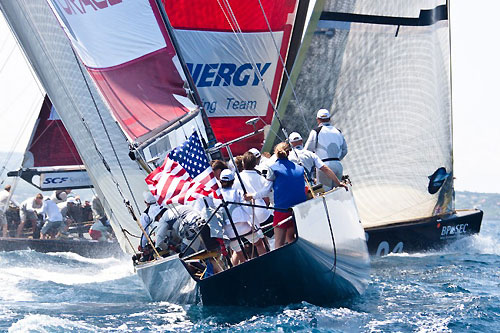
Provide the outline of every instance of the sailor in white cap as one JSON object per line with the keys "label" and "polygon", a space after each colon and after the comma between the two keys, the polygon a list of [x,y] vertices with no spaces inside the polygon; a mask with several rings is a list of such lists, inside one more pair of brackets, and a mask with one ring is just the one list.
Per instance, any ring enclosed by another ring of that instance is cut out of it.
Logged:
{"label": "sailor in white cap", "polygon": [[316,153],[310,151],[303,148],[303,140],[300,134],[296,132],[292,132],[289,136],[289,142],[293,149],[289,154],[289,160],[294,162],[303,166],[307,177],[309,182],[313,182],[313,178],[312,176],[315,168],[322,171],[336,186],[340,186],[345,187],[346,185],[341,183],[333,171],[320,159]]}
{"label": "sailor in white cap", "polygon": [[[317,113],[317,121],[318,127],[312,130],[304,147],[308,150],[316,153],[323,162],[334,172],[338,179],[342,179],[343,168],[341,162],[340,162],[347,153],[347,147],[345,139],[341,132],[330,123],[330,112],[325,109],[320,109]],[[333,188],[334,183],[324,172],[320,171],[318,173],[318,181],[327,189]]]}
{"label": "sailor in white cap", "polygon": [[[229,204],[227,208],[234,224],[234,227],[240,237],[245,238],[256,247],[258,255],[263,255],[267,250],[263,242],[264,235],[260,227],[252,226],[251,221],[251,212],[248,206],[244,206],[236,204]],[[231,170],[227,169],[221,172],[220,180],[222,186],[221,193],[225,201],[239,203],[246,203],[242,192],[233,186],[235,178]],[[235,265],[245,261],[243,250],[239,244],[228,216],[224,216],[224,232],[230,240],[230,248],[234,251],[231,260],[232,264]]]}
{"label": "sailor in white cap", "polygon": [[[156,199],[150,191],[143,192],[144,201],[147,207],[143,212],[140,217],[140,222],[142,226],[149,234],[154,227],[154,219],[157,214],[160,210],[160,206],[157,203]],[[146,237],[143,233],[141,236],[141,241],[140,245],[143,249],[147,244],[148,242]]]}

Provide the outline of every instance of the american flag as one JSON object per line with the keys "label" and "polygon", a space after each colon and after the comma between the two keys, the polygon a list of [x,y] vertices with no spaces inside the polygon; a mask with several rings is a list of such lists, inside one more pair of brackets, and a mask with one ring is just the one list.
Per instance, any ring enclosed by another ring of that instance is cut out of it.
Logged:
{"label": "american flag", "polygon": [[162,166],[155,169],[152,173],[147,176],[145,180],[148,185],[150,190],[157,200],[158,204],[165,204],[176,203],[185,204],[186,202],[211,195],[218,199],[222,198],[221,193],[212,169],[204,152],[198,135],[195,131],[187,141],[169,153]]}

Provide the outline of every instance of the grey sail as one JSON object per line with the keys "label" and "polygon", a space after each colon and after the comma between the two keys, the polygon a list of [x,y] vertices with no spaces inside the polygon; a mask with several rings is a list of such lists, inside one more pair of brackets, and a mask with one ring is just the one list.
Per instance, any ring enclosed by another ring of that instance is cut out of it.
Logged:
{"label": "grey sail", "polygon": [[354,193],[363,225],[369,227],[384,225],[399,221],[417,219],[450,212],[454,210],[452,176],[448,177],[440,191],[431,195],[428,190],[429,177],[439,168],[444,167],[449,176],[453,172],[452,155],[450,64],[449,30],[446,1],[333,1],[317,1],[316,6],[322,6],[317,22],[312,20],[298,57],[301,66],[294,67],[295,90],[297,99],[282,100],[286,125],[299,130],[305,137],[315,125],[315,112],[322,107],[332,110],[332,123],[342,131],[348,144],[349,152],[343,161],[344,173],[349,175],[354,185]]}

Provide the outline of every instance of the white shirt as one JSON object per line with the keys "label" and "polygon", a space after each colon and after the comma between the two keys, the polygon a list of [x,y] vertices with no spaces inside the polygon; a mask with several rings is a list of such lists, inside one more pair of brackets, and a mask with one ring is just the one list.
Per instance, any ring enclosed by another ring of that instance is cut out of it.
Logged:
{"label": "white shirt", "polygon": [[306,170],[310,179],[312,173],[316,167],[318,170],[326,164],[321,160],[317,154],[311,151],[304,149],[302,145],[298,145],[290,152],[288,156],[289,160],[303,166]]}
{"label": "white shirt", "polygon": [[[243,170],[240,174],[243,183],[248,194],[255,193],[261,191],[262,189],[270,187],[270,182],[265,179],[264,177],[254,170]],[[263,222],[267,220],[271,214],[270,210],[263,208],[251,208],[249,209],[255,213],[253,220],[252,217],[253,214],[250,214],[251,217],[250,222],[254,222],[258,227]],[[266,206],[265,200],[261,199],[255,199],[255,205]],[[236,185],[232,186],[236,188]]]}
{"label": "white shirt", "polygon": [[4,212],[8,209],[9,205],[9,202],[10,192],[6,190],[2,190],[0,193],[0,212]]}
{"label": "white shirt", "polygon": [[31,198],[29,198],[22,202],[20,206],[20,209],[26,212],[36,212],[43,207],[43,201],[39,206],[36,202],[35,198],[33,197]]}
{"label": "white shirt", "polygon": [[339,158],[341,161],[347,153],[347,146],[344,137],[340,131],[333,126],[328,123],[323,123],[320,125],[322,128],[319,134],[316,147],[316,138],[317,134],[315,130],[312,130],[304,147],[308,150],[314,152],[318,155],[320,159],[324,160],[328,158]]}
{"label": "white shirt", "polygon": [[[147,210],[147,213],[143,212],[140,217],[140,221],[141,225],[146,231],[149,234],[156,224],[156,222],[152,222],[156,216],[160,209],[160,206],[157,204],[151,204]],[[141,240],[141,247],[145,247],[148,242],[146,236],[142,235]],[[141,234],[142,234],[142,230],[141,229]]]}
{"label": "white shirt", "polygon": [[58,206],[57,205],[53,200],[49,199],[48,199],[44,201],[43,206],[42,213],[46,215],[48,220],[52,222],[61,221],[63,221],[63,218]]}
{"label": "white shirt", "polygon": [[[232,217],[234,223],[243,222],[247,222],[251,221],[251,217],[249,211],[249,207],[247,206],[237,205],[233,204],[229,204],[228,209]],[[240,203],[248,203],[244,200],[243,193],[239,190],[233,187],[231,188],[221,188],[221,192],[223,197],[225,201]],[[229,219],[226,219],[225,223],[230,224]]]}

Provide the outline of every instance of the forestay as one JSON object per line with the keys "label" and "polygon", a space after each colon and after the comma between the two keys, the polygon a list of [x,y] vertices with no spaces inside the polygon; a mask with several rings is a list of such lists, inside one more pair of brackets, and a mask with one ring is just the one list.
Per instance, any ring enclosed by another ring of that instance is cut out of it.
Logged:
{"label": "forestay", "polygon": [[[373,1],[369,0],[339,1],[318,1],[316,5],[323,5],[318,21],[312,19],[296,63],[302,64],[294,68],[295,87],[298,99],[280,107],[286,107],[286,124],[291,128],[298,129],[304,137],[315,124],[315,112],[322,107],[333,111],[332,123],[346,136],[349,151],[343,162],[345,174],[349,175],[353,183],[353,189],[363,224],[367,227],[450,212],[453,208],[453,182],[450,176],[438,193],[432,195],[427,191],[428,177],[440,167],[445,167],[447,172],[452,172],[452,152],[449,30],[446,1],[407,1],[393,0]],[[301,120],[305,109],[307,125]]]}

